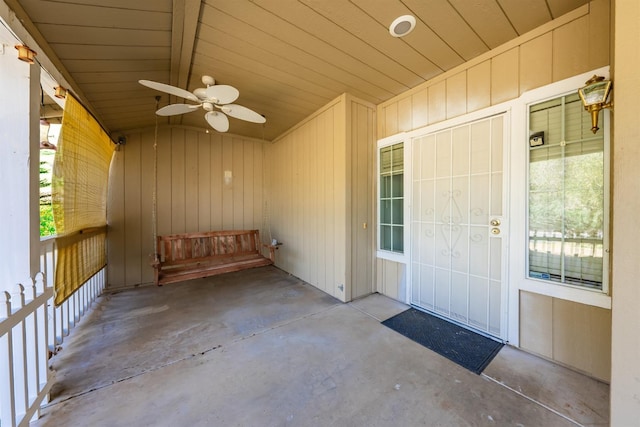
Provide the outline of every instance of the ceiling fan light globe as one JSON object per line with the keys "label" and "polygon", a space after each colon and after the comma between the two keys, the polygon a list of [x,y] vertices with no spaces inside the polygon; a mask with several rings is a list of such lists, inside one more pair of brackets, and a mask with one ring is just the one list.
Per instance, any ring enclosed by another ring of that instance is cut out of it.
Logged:
{"label": "ceiling fan light globe", "polygon": [[215,85],[215,80],[213,77],[205,75],[203,75],[202,78],[202,83],[207,86],[210,86]]}
{"label": "ceiling fan light globe", "polygon": [[203,100],[207,99],[206,90],[206,88],[198,88],[194,90],[193,93],[199,100]]}

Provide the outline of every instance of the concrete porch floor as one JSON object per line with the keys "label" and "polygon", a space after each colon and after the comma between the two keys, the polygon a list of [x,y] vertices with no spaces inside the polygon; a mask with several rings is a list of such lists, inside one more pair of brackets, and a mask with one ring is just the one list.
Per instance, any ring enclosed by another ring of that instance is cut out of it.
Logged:
{"label": "concrete porch floor", "polygon": [[160,287],[145,287],[102,296],[93,310],[70,335],[50,364],[57,374],[50,402],[33,426],[496,426],[542,426],[609,425],[609,386],[511,347],[505,347],[481,375],[476,375],[380,324],[384,320],[408,308],[377,293],[346,305],[272,266],[250,270]]}

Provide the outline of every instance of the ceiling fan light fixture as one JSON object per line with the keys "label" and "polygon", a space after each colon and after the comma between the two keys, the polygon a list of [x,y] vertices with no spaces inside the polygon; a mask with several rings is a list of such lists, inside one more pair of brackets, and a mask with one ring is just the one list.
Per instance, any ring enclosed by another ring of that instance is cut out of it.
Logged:
{"label": "ceiling fan light fixture", "polygon": [[403,37],[410,33],[414,29],[416,24],[416,20],[414,16],[410,15],[404,15],[397,18],[390,24],[389,29],[389,33],[394,37]]}
{"label": "ceiling fan light fixture", "polygon": [[193,93],[199,100],[203,100],[207,99],[206,90],[206,88],[198,88],[194,90]]}

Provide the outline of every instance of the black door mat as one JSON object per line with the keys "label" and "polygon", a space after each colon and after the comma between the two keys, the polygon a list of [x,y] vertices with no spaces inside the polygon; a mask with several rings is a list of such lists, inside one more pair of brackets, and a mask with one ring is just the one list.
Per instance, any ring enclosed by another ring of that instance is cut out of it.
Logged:
{"label": "black door mat", "polygon": [[422,311],[411,308],[382,322],[386,326],[479,375],[498,353],[504,344]]}

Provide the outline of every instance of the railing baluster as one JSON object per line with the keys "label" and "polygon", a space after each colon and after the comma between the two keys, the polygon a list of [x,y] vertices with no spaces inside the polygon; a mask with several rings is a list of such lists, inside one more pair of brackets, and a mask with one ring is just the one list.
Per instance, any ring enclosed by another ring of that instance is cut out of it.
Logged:
{"label": "railing baluster", "polygon": [[[16,395],[15,405],[16,407],[16,413],[19,417],[25,414],[28,407],[28,390],[27,383],[28,379],[27,364],[27,356],[26,333],[25,318],[18,325],[14,326],[12,333],[13,342],[14,376],[14,391]],[[24,286],[18,283],[18,305],[17,312],[24,308],[25,304]]]}
{"label": "railing baluster", "polygon": [[[13,354],[12,329],[7,330],[0,335],[0,425],[7,426],[16,427],[15,395],[14,390],[14,373]],[[9,319],[12,315],[11,293],[4,291],[5,302],[1,305],[4,310],[0,310],[0,319]]]}

